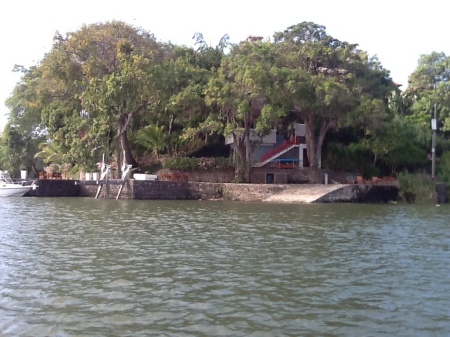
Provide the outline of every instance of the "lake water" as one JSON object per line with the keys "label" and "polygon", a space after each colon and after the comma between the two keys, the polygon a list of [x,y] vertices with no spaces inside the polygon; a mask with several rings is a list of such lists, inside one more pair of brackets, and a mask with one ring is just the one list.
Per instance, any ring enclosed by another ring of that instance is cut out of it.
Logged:
{"label": "lake water", "polygon": [[450,206],[412,205],[312,204],[308,205],[190,201],[151,201],[99,200],[84,198],[24,198],[0,198],[0,336],[300,336],[449,336],[450,330]]}

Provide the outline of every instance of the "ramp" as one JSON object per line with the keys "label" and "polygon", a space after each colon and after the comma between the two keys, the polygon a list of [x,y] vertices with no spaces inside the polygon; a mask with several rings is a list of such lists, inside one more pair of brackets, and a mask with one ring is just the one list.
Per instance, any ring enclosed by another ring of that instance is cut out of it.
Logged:
{"label": "ramp", "polygon": [[262,201],[272,202],[289,203],[311,203],[328,194],[344,187],[348,185],[340,184],[327,185],[315,184],[307,184],[309,185],[293,186],[289,186],[280,192],[272,195]]}

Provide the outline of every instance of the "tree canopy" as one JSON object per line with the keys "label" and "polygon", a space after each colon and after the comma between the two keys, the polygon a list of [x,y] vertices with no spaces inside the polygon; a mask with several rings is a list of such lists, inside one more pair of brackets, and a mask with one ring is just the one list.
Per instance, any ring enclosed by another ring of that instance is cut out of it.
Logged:
{"label": "tree canopy", "polygon": [[[281,134],[286,128],[286,123],[297,122],[305,124],[308,154],[311,167],[322,168],[323,151],[328,151],[326,139],[330,134],[351,135],[352,142],[363,149],[375,167],[394,172],[410,165],[422,166],[429,135],[430,110],[436,103],[439,113],[440,129],[450,131],[449,59],[443,52],[421,56],[408,88],[403,94],[392,81],[389,73],[377,59],[358,49],[358,44],[339,40],[329,35],[325,27],[311,22],[303,22],[274,33],[272,40],[252,39],[231,45],[226,33],[216,46],[207,45],[201,33],[194,34],[195,43],[193,48],[160,42],[149,32],[118,21],[83,26],[79,31],[55,35],[53,47],[40,62],[28,69],[16,67],[23,75],[7,102],[10,112],[9,121],[0,146],[0,162],[9,167],[20,164],[31,165],[42,141],[73,166],[90,167],[105,154],[119,164],[123,161],[137,168],[143,157],[151,155],[186,156],[222,137],[231,137],[235,154],[236,180],[248,181],[253,160],[252,155],[258,143],[253,136],[263,137],[276,127]],[[27,156],[23,151],[33,153]]]}

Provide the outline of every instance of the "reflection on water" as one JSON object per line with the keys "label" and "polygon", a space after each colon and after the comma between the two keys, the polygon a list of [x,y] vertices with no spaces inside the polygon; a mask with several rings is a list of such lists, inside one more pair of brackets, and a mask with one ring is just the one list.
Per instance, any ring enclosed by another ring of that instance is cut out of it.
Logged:
{"label": "reflection on water", "polygon": [[259,203],[131,201],[99,200],[79,198],[16,198],[0,200],[0,336],[419,336],[442,336],[450,331],[449,309],[450,297],[450,254],[449,207],[384,205],[285,205]]}

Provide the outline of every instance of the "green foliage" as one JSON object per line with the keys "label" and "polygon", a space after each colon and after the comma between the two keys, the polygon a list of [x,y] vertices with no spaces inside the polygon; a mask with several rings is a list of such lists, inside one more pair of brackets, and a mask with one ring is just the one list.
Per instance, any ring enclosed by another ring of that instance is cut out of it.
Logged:
{"label": "green foliage", "polygon": [[431,54],[421,56],[418,62],[417,68],[410,77],[410,83],[406,92],[410,97],[412,102],[411,111],[414,116],[422,121],[429,129],[431,116],[435,103],[438,111],[438,118],[440,126],[445,131],[450,131],[450,57],[446,56],[445,53],[432,52]]}
{"label": "green foliage", "polygon": [[136,142],[144,147],[148,150],[151,150],[157,157],[166,146],[168,138],[167,134],[163,126],[151,125],[137,131],[136,138]]}
{"label": "green foliage", "polygon": [[19,127],[15,127],[8,123],[5,128],[0,141],[0,168],[8,170],[12,176],[18,176],[21,167],[24,167],[28,171],[32,172],[35,171],[36,162],[33,158],[33,154],[37,151],[38,143],[43,138],[38,135],[26,131]]}
{"label": "green foliage", "polygon": [[440,181],[450,184],[450,151],[445,151],[439,158],[437,164],[437,175]]}
{"label": "green foliage", "polygon": [[168,169],[188,171],[203,170],[216,170],[225,169],[233,167],[233,162],[229,158],[217,157],[203,157],[199,158],[189,157],[172,157],[166,159],[163,165],[163,167]]}
{"label": "green foliage", "polygon": [[307,136],[308,158],[312,167],[320,167],[322,146],[326,135],[330,130],[335,130],[344,125],[355,124],[367,124],[368,120],[374,119],[375,114],[379,118],[384,109],[386,97],[394,85],[387,71],[374,59],[368,59],[364,53],[357,51],[355,45],[335,39],[326,33],[325,27],[309,22],[304,22],[290,27],[282,32],[275,33],[274,37],[278,60],[277,65],[284,69],[278,73],[277,86],[283,89],[278,91],[278,95],[284,100],[305,124]]}
{"label": "green foliage", "polygon": [[192,171],[196,170],[198,167],[198,160],[197,158],[187,157],[172,157],[166,159],[163,164],[163,168],[171,169],[175,170]]}
{"label": "green foliage", "polygon": [[397,115],[391,119],[382,123],[380,127],[371,131],[366,131],[366,138],[364,141],[365,146],[371,150],[374,156],[374,163],[376,164],[380,162],[390,169],[390,174],[395,174],[398,169],[413,166],[421,166],[426,163],[427,159],[426,150],[426,144],[421,137],[420,126],[412,120],[401,115]]}
{"label": "green foliage", "polygon": [[423,202],[429,202],[435,200],[436,196],[435,189],[435,184],[431,179],[429,175],[421,173],[417,174],[413,174],[402,172],[397,175],[397,177],[399,184],[399,195],[401,200],[408,203]]}
{"label": "green foliage", "polygon": [[34,158],[39,158],[43,160],[45,164],[61,164],[65,161],[66,157],[64,154],[59,153],[57,149],[51,143],[47,142],[42,142],[44,143],[39,144],[39,149],[42,150],[35,154]]}
{"label": "green foliage", "polygon": [[324,162],[324,167],[330,170],[348,172],[358,172],[366,178],[370,178],[374,176],[379,176],[380,172],[372,163],[371,157],[372,157],[370,149],[359,143],[353,143],[347,146],[337,143],[332,143],[328,145]]}
{"label": "green foliage", "polygon": [[[7,103],[10,110],[9,125],[0,144],[0,163],[4,168],[18,169],[21,165],[34,166],[33,154],[39,152],[37,145],[45,140],[54,148],[42,149],[40,157],[47,161],[71,163],[74,168],[91,166],[104,153],[120,162],[123,153],[130,165],[150,151],[158,156],[162,152],[177,158],[167,160],[167,165],[187,169],[214,169],[230,163],[219,164],[217,159],[190,160],[178,158],[194,152],[219,135],[233,135],[236,177],[241,181],[248,181],[251,153],[257,146],[257,141],[250,142],[251,130],[262,136],[274,127],[299,122],[306,124],[308,154],[311,164],[316,167],[321,161],[322,145],[330,130],[338,133],[343,126],[359,130],[348,148],[335,144],[328,145],[324,165],[334,170],[357,171],[368,177],[386,172],[391,173],[405,169],[416,170],[426,164],[426,154],[429,150],[431,107],[437,105],[440,131],[450,129],[450,60],[443,52],[422,56],[406,93],[396,90],[388,72],[375,57],[370,58],[353,44],[338,40],[328,35],[324,27],[311,22],[302,22],[274,35],[274,42],[260,41],[229,45],[226,34],[215,48],[208,45],[199,33],[195,33],[196,49],[158,42],[152,34],[121,22],[114,21],[84,26],[64,36],[56,33],[52,50],[35,66],[28,69],[16,67],[23,75]],[[438,166],[439,174],[447,180],[446,158],[444,154]],[[64,160],[57,159],[58,154],[64,154]]]}
{"label": "green foliage", "polygon": [[283,110],[270,106],[275,103],[274,96],[275,92],[274,87],[273,73],[276,57],[275,51],[271,43],[259,42],[252,43],[244,42],[233,47],[228,55],[224,57],[217,76],[211,78],[205,90],[205,100],[209,107],[217,111],[215,115],[210,115],[206,123],[201,124],[202,128],[213,127],[205,131],[209,133],[222,132],[227,136],[232,136],[236,158],[235,175],[244,181],[249,181],[251,147],[250,140],[250,129],[255,128],[263,134],[268,132],[283,114]]}

